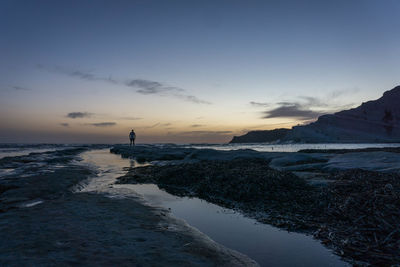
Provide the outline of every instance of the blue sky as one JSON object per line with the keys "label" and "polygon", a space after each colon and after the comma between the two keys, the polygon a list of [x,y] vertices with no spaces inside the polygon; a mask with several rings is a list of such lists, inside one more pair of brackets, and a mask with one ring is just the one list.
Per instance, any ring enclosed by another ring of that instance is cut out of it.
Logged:
{"label": "blue sky", "polygon": [[[314,120],[318,115],[356,106],[367,100],[379,98],[383,92],[399,84],[400,36],[400,1],[9,1],[1,0],[0,5],[0,142],[124,142],[131,127],[136,130],[139,142],[228,142],[232,136],[251,130],[288,127]],[[73,119],[67,114],[76,112],[86,115]]]}

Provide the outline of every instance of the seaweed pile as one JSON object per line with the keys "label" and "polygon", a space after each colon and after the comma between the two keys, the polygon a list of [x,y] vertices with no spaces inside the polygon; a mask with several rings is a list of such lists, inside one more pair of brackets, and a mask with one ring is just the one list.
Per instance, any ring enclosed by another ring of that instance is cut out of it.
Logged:
{"label": "seaweed pile", "polygon": [[319,239],[322,239],[325,244],[332,245],[338,253],[345,257],[349,257],[376,265],[385,266],[400,263],[400,176],[397,174],[386,174],[375,172],[359,170],[349,170],[351,171],[341,172],[334,175],[335,182],[323,190],[320,195],[320,199],[325,199],[326,203],[325,211],[321,215],[320,219],[323,224],[313,235]]}
{"label": "seaweed pile", "polygon": [[288,172],[277,171],[269,167],[267,161],[260,159],[238,159],[230,161],[203,161],[195,163],[186,163],[177,165],[157,166],[148,166],[131,169],[128,174],[119,178],[117,183],[155,183],[161,188],[173,194],[183,196],[195,196],[231,208],[238,208],[246,212],[261,211],[268,213],[268,217],[262,217],[266,222],[274,224],[287,224],[287,228],[294,227],[299,228],[299,223],[283,222],[283,216],[279,221],[275,218],[280,214],[286,214],[289,221],[298,221],[299,214],[309,213],[314,210],[314,200],[317,194],[317,190],[302,179]]}
{"label": "seaweed pile", "polygon": [[358,170],[331,173],[329,179],[335,180],[326,187],[318,187],[310,185],[303,179],[289,172],[278,171],[270,168],[267,161],[260,159],[238,159],[230,161],[205,161],[175,165],[139,167],[131,169],[126,175],[119,178],[118,183],[155,183],[161,188],[172,194],[183,196],[195,196],[223,206],[240,210],[249,216],[253,217],[260,221],[293,231],[300,231],[312,233],[326,245],[333,248],[336,253],[356,264],[370,264],[388,266],[400,263],[400,175]]}

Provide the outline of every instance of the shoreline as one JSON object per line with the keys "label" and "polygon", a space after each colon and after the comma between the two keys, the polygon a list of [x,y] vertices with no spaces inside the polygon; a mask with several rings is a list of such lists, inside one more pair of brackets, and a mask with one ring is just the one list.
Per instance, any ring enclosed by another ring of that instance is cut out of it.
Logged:
{"label": "shoreline", "polygon": [[[18,173],[3,177],[0,181],[1,186],[0,199],[0,228],[1,236],[0,243],[1,265],[23,265],[27,263],[35,265],[63,264],[106,265],[179,265],[202,266],[258,266],[258,264],[243,254],[219,245],[184,222],[169,216],[166,210],[148,206],[139,197],[120,198],[102,193],[86,192],[74,193],[73,189],[83,184],[88,178],[96,175],[94,171],[74,161],[79,153],[89,150],[85,148],[58,152],[41,153],[2,160],[7,165],[24,166],[24,172],[33,174],[22,178]],[[46,161],[46,169],[36,169],[43,160],[43,156],[49,157]],[[63,167],[58,167],[61,162]]]}
{"label": "shoreline", "polygon": [[[400,175],[393,173],[351,169],[331,172],[314,167],[318,164],[326,164],[327,160],[321,163],[302,159],[303,153],[291,153],[290,157],[298,156],[296,162],[281,164],[282,170],[272,169],[266,166],[274,164],[274,156],[250,152],[244,153],[242,159],[234,159],[231,153],[225,153],[224,157],[213,152],[210,157],[219,158],[224,160],[212,159],[208,161],[203,158],[194,160],[192,155],[203,155],[201,151],[192,151],[179,161],[176,157],[164,156],[172,151],[157,151],[151,156],[157,158],[175,158],[168,161],[156,162],[156,165],[131,169],[126,175],[119,178],[119,183],[153,183],[170,193],[182,196],[195,196],[226,207],[235,209],[262,222],[293,231],[305,232],[312,235],[352,264],[394,264],[400,261],[398,250],[400,246],[397,241],[400,236],[396,226],[400,218],[396,212],[400,206]],[[330,181],[317,186],[283,169],[298,165],[304,167],[314,163],[313,171],[322,172],[324,181]],[[346,153],[369,153],[370,150],[360,152],[348,151]],[[264,177],[275,177],[266,182]],[[318,153],[320,159],[324,153]],[[114,153],[120,148],[114,148]],[[275,183],[270,181],[280,181]]]}

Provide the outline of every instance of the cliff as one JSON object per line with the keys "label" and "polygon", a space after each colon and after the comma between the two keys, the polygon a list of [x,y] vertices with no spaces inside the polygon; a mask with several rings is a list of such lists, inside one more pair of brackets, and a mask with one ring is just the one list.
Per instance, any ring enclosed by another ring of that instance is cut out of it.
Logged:
{"label": "cliff", "polygon": [[291,129],[287,129],[281,128],[282,129],[267,130],[251,131],[244,135],[240,136],[234,136],[230,143],[254,143],[271,142],[275,142],[283,139],[287,134],[290,130]]}
{"label": "cliff", "polygon": [[353,109],[341,111],[334,114],[320,116],[316,122],[306,125],[293,127],[291,131],[285,136],[284,141],[304,142],[313,143],[327,142],[331,143],[350,142],[354,143],[381,142],[400,142],[400,85],[393,89],[384,93],[382,97],[376,100],[363,103],[358,107]]}
{"label": "cliff", "polygon": [[400,85],[390,90],[385,92],[381,98],[361,104],[359,107],[342,111],[332,114],[320,116],[317,121],[303,126],[296,126],[291,129],[277,129],[269,131],[252,131],[242,136],[234,137],[230,143],[244,143],[267,142],[279,141],[284,142],[319,143],[365,143],[392,142],[396,143],[400,142]]}

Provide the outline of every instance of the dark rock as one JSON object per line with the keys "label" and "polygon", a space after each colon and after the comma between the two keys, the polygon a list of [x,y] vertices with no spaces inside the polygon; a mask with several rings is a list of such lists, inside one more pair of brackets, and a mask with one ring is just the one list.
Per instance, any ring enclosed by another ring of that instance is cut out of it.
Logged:
{"label": "dark rock", "polygon": [[314,236],[324,244],[334,249],[336,253],[355,264],[370,264],[374,266],[389,266],[400,263],[399,245],[400,233],[399,229],[400,215],[400,174],[392,173],[382,173],[357,169],[329,174],[331,183],[324,187],[315,187],[308,184],[302,179],[290,173],[278,171],[270,168],[267,161],[260,159],[239,159],[230,161],[203,161],[194,163],[162,166],[150,166],[131,169],[129,173],[119,179],[119,183],[155,183],[161,188],[173,194],[181,196],[195,196],[226,207],[237,209],[262,222],[267,223],[290,230],[313,232]]}
{"label": "dark rock", "polygon": [[285,137],[290,130],[291,129],[280,128],[282,129],[267,130],[251,131],[244,135],[240,136],[234,136],[230,143],[256,143],[269,142],[273,142],[281,140]]}

